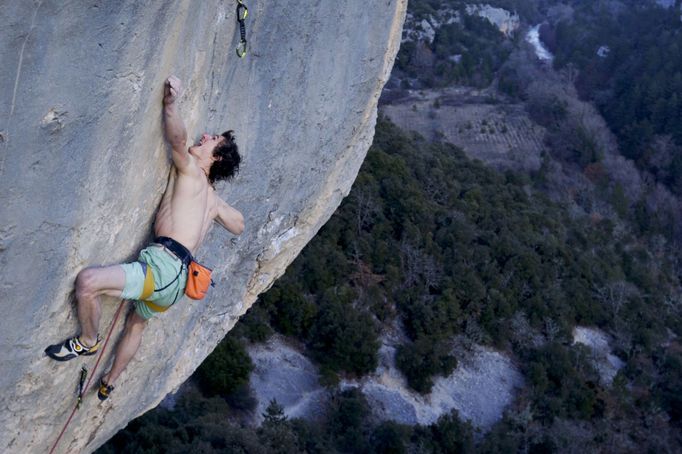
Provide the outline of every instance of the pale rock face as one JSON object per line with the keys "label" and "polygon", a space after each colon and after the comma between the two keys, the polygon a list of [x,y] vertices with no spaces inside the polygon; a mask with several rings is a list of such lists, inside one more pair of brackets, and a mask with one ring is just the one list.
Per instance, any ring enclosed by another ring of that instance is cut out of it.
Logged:
{"label": "pale rock face", "polygon": [[610,52],[610,47],[605,45],[603,45],[599,47],[597,51],[597,55],[602,58],[603,58],[607,57]]}
{"label": "pale rock face", "polygon": [[250,385],[256,395],[258,403],[255,412],[256,424],[262,423],[262,416],[271,400],[276,400],[283,408],[285,413],[288,417],[314,419],[322,416],[328,397],[328,392],[319,384],[317,368],[311,361],[294,348],[286,344],[284,337],[274,334],[266,343],[250,345],[248,351],[254,365],[250,378]]}
{"label": "pale rock face", "polygon": [[592,363],[597,370],[604,385],[610,385],[618,372],[625,364],[621,359],[611,353],[608,336],[602,331],[596,328],[582,327],[576,327],[573,331],[573,342],[579,344],[584,345],[589,348],[592,354]]}
{"label": "pale rock face", "polygon": [[[442,26],[461,22],[461,11],[446,6],[441,8],[435,12],[435,15],[430,15],[426,18],[419,20],[409,13],[407,14],[403,31],[402,42],[421,42],[432,44],[435,38],[437,32]],[[487,20],[498,28],[506,37],[511,37],[520,25],[520,18],[517,13],[512,13],[504,9],[495,7],[485,4],[472,4],[465,7],[463,12],[470,15],[477,15]]]}
{"label": "pale rock face", "polygon": [[[214,269],[218,286],[204,302],[185,300],[148,323],[139,352],[121,377],[110,400],[100,405],[91,388],[55,452],[90,452],[181,384],[262,292],[267,289],[331,215],[350,188],[373,136],[378,96],[388,76],[399,45],[407,1],[389,0],[373,6],[371,15],[356,14],[366,3],[350,0],[334,2],[270,2],[251,0],[247,23],[248,55],[242,61],[235,56],[237,39],[234,2],[178,0],[174,1],[50,2],[37,0],[8,2],[0,11],[2,76],[0,82],[0,299],[2,303],[0,385],[0,452],[45,452],[52,446],[75,403],[75,390],[81,365],[94,366],[95,356],[58,364],[42,355],[44,347],[78,332],[73,291],[74,276],[85,266],[130,261],[151,237],[151,224],[170,171],[169,153],[162,136],[161,103],[163,80],[172,73],[184,80],[186,89],[180,105],[192,141],[205,131],[217,133],[234,128],[243,157],[241,174],[230,184],[218,186],[221,196],[245,214],[246,231],[238,238],[216,228],[196,255]],[[108,332],[118,301],[104,298],[100,332]],[[123,325],[119,320],[93,384],[110,364],[113,347]]]}
{"label": "pale rock face", "polygon": [[459,12],[447,7],[441,9],[436,12],[436,16],[429,15],[428,19],[423,19],[418,22],[411,13],[407,13],[403,30],[402,42],[427,42],[431,44],[435,38],[436,30],[442,26],[454,23],[458,23],[461,19]]}
{"label": "pale rock face", "polygon": [[[359,388],[366,397],[375,416],[381,420],[389,420],[404,424],[432,424],[442,415],[456,408],[462,420],[469,420],[476,427],[486,431],[501,418],[504,410],[513,400],[519,388],[523,386],[523,378],[510,359],[501,353],[482,346],[475,346],[471,355],[460,363],[453,373],[446,377],[435,377],[432,391],[426,395],[420,395],[409,388],[405,379],[395,365],[394,358],[398,340],[387,335],[383,340],[379,353],[380,364],[374,372],[359,380],[343,380],[340,385],[342,389]],[[256,413],[256,424],[262,420],[261,415],[271,400],[275,399],[282,405],[287,416],[311,419],[319,418],[324,412],[330,394],[318,383],[316,367],[295,348],[287,344],[283,337],[275,335],[264,344],[252,345],[248,350],[255,367],[249,381],[258,402]]]}
{"label": "pale rock face", "polygon": [[547,49],[543,43],[540,38],[540,30],[541,24],[537,24],[528,31],[525,38],[526,42],[527,42],[533,46],[536,55],[539,60],[550,63],[553,61],[554,57],[552,53]]}
{"label": "pale rock face", "polygon": [[405,378],[396,367],[394,359],[397,346],[393,340],[385,338],[380,351],[380,365],[374,373],[358,381],[343,381],[341,387],[358,387],[365,394],[375,415],[382,420],[389,420],[404,424],[418,424],[427,425],[435,423],[439,417],[456,409],[461,420],[469,421],[473,426],[485,431],[501,418],[504,410],[511,403],[524,382],[523,377],[508,357],[501,353],[483,346],[474,345],[472,352],[467,358],[459,357],[460,361],[456,369],[447,377],[436,376],[430,393],[422,395],[410,389]]}
{"label": "pale rock face", "polygon": [[520,17],[516,14],[502,8],[493,7],[487,4],[476,4],[472,5],[467,5],[466,12],[471,15],[477,15],[486,19],[495,26],[505,35],[509,37],[513,35],[520,25]]}
{"label": "pale rock face", "polygon": [[659,6],[665,8],[670,8],[675,6],[676,0],[655,0],[655,3]]}
{"label": "pale rock face", "polygon": [[434,29],[429,22],[425,19],[423,19],[420,24],[421,28],[423,31],[425,40],[429,42],[431,44],[433,41],[435,37],[435,31]]}

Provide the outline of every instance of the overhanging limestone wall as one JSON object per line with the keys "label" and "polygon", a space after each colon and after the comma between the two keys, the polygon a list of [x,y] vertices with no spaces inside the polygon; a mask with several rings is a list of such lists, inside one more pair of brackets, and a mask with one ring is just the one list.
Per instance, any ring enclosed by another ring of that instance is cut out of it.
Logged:
{"label": "overhanging limestone wall", "polygon": [[[238,239],[220,228],[214,229],[197,256],[214,267],[219,287],[205,302],[184,301],[149,323],[140,351],[122,376],[112,399],[102,405],[90,391],[57,452],[91,451],[182,383],[262,292],[277,278],[328,218],[348,192],[372,139],[378,95],[387,79],[399,44],[407,0],[387,0],[373,4],[352,0],[324,1],[249,1],[248,37],[250,54],[243,61],[236,58],[235,1],[7,1],[0,10],[0,240],[0,452],[44,452],[54,442],[74,403],[78,372],[83,363],[92,369],[94,357],[60,364],[43,357],[43,347],[77,332],[73,282],[78,271],[87,265],[115,263],[133,258],[150,236],[154,213],[166,184],[170,163],[161,128],[162,83],[169,74],[177,74],[187,86],[180,105],[192,140],[204,131],[215,132],[234,128],[244,156],[242,171],[234,183],[219,187],[223,197],[245,214],[246,230]],[[102,332],[108,328],[118,302],[112,298],[103,300]],[[123,325],[120,321],[114,333],[115,340]],[[107,368],[111,359],[108,353],[103,360]]]}

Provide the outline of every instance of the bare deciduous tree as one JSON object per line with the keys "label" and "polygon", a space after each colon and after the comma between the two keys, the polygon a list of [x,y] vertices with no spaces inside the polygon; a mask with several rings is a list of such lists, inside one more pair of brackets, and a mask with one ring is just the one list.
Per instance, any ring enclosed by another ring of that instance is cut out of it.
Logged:
{"label": "bare deciduous tree", "polygon": [[553,319],[549,317],[544,317],[544,327],[545,335],[548,341],[551,342],[555,340],[560,331],[560,327]]}
{"label": "bare deciduous tree", "polygon": [[369,227],[373,218],[378,211],[377,203],[376,202],[369,191],[362,189],[354,190],[354,197],[356,204],[356,231],[359,236],[365,228]]}
{"label": "bare deciduous tree", "polygon": [[616,281],[594,289],[593,294],[597,300],[601,302],[611,310],[614,317],[618,317],[620,311],[630,295],[632,291],[631,287],[626,281]]}
{"label": "bare deciduous tree", "polygon": [[407,240],[403,240],[400,245],[399,249],[404,280],[401,287],[408,288],[416,284],[421,276],[426,287],[437,287],[443,279],[443,272],[438,266],[434,258],[426,253],[422,250],[410,244]]}
{"label": "bare deciduous tree", "polygon": [[571,62],[566,65],[561,71],[560,74],[564,82],[568,85],[574,87],[578,76],[579,72],[576,66]]}
{"label": "bare deciduous tree", "polygon": [[403,288],[408,288],[413,286],[417,282],[419,274],[419,256],[418,249],[414,247],[407,241],[403,239],[399,246],[399,250],[401,261],[401,265],[403,276],[403,282],[401,286]]}

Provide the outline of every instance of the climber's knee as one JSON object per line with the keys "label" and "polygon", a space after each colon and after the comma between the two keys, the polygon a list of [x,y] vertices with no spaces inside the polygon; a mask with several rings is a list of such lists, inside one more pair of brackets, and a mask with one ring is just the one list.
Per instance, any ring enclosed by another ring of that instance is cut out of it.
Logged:
{"label": "climber's knee", "polygon": [[78,275],[76,279],[76,295],[78,300],[86,299],[90,299],[103,294],[114,296],[120,296],[122,290],[125,283],[125,273],[119,265],[104,267],[89,267],[82,270]]}
{"label": "climber's knee", "polygon": [[127,323],[126,329],[133,334],[140,334],[144,330],[147,325],[147,320],[142,317],[134,310],[129,317]]}

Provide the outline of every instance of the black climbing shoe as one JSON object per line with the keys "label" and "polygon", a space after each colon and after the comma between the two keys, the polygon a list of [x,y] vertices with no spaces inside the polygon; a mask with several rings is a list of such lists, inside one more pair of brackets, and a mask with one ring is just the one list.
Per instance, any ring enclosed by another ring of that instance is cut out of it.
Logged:
{"label": "black climbing shoe", "polygon": [[45,353],[50,357],[58,361],[67,361],[82,355],[88,356],[93,355],[99,350],[100,344],[100,340],[98,336],[97,341],[92,347],[86,347],[80,340],[78,336],[68,339],[62,343],[52,345],[46,348]]}
{"label": "black climbing shoe", "polygon": [[109,394],[114,390],[114,386],[106,384],[103,378],[100,381],[100,383],[97,395],[100,400],[103,401],[107,400],[109,398]]}

